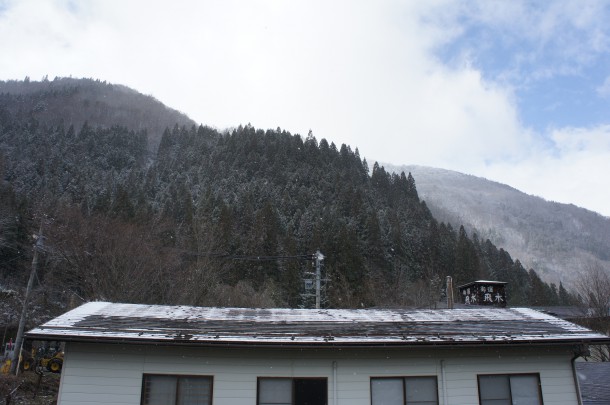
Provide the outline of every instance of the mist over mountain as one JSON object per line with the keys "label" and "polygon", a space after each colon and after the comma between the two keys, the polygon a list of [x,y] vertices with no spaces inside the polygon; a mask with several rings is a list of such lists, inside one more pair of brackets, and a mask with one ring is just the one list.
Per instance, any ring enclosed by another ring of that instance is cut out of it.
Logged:
{"label": "mist over mountain", "polygon": [[489,239],[497,246],[509,251],[514,258],[518,258],[526,267],[533,268],[548,282],[572,284],[582,272],[587,272],[592,266],[599,266],[610,272],[610,219],[599,214],[573,205],[547,201],[539,197],[528,195],[506,185],[453,171],[422,166],[405,165],[391,168],[396,171],[409,171],[416,177],[420,197],[425,201],[436,219],[453,224],[463,224],[470,233],[475,233],[482,239]]}
{"label": "mist over mountain", "polygon": [[[26,283],[32,256],[32,236],[44,227],[44,249],[37,280],[37,308],[61,308],[76,300],[103,300],[145,303],[230,306],[295,307],[311,305],[307,288],[313,253],[319,249],[324,255],[324,307],[435,307],[441,303],[445,276],[453,276],[456,285],[479,279],[507,280],[510,305],[540,305],[569,302],[573,299],[563,285],[542,282],[535,268],[524,267],[512,254],[460,226],[437,220],[419,195],[416,180],[409,172],[389,173],[384,167],[361,158],[357,149],[308,135],[293,134],[280,128],[263,130],[246,125],[222,132],[193,122],[151,98],[122,87],[91,80],[57,79],[50,83],[12,82],[0,85],[0,217],[0,285],[21,294]],[[150,135],[167,123],[160,137]]]}
{"label": "mist over mountain", "polygon": [[155,152],[164,130],[177,124],[189,127],[196,123],[182,113],[167,107],[152,97],[143,95],[134,90],[122,85],[112,84],[91,79],[55,78],[54,80],[32,81],[28,79],[21,81],[0,81],[0,94],[5,110],[22,119],[34,119],[40,124],[51,126],[63,125],[67,128],[71,125],[78,130],[86,123],[93,128],[100,127],[121,126],[129,130],[138,131],[146,130],[149,149]]}

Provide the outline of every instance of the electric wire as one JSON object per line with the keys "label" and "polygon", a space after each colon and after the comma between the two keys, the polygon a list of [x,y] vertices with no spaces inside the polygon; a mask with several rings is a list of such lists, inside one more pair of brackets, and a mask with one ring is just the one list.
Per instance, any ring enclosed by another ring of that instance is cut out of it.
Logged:
{"label": "electric wire", "polygon": [[234,260],[255,261],[291,260],[313,260],[316,254],[283,255],[234,255],[223,253],[217,253],[213,252],[203,253],[177,248],[168,248],[171,250],[179,252],[188,255],[193,256],[213,258],[218,258]]}
{"label": "electric wire", "polygon": [[1,262],[0,261],[0,265],[4,265],[13,261],[23,258],[25,256],[22,254],[18,255],[20,256],[15,257],[12,259]]}

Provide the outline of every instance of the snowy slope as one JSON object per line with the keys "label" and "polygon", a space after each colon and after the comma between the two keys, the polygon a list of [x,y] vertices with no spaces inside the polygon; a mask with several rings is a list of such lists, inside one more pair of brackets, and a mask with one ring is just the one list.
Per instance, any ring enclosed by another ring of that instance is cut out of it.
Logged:
{"label": "snowy slope", "polygon": [[594,212],[571,205],[547,201],[539,197],[528,195],[507,185],[449,170],[420,166],[410,166],[394,167],[387,165],[388,170],[411,172],[415,179],[419,195],[425,201],[435,217],[440,221],[449,222],[456,228],[462,224],[471,232],[476,232],[482,240],[489,239],[497,246],[506,249],[514,259],[519,259],[526,268],[533,268],[547,281],[571,284],[580,273],[594,266],[601,266],[610,272],[610,219]]}

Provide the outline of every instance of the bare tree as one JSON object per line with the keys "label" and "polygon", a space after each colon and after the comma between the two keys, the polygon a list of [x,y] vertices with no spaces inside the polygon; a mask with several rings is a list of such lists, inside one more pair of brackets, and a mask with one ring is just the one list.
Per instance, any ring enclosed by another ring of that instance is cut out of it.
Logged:
{"label": "bare tree", "polygon": [[57,288],[69,289],[87,300],[107,300],[119,302],[167,303],[172,297],[172,286],[170,281],[179,263],[178,256],[175,252],[164,250],[154,233],[160,231],[153,226],[144,226],[126,223],[103,217],[85,217],[75,210],[66,210],[56,220],[50,236],[53,242],[52,254],[55,265],[52,271],[47,276],[48,281]]}
{"label": "bare tree", "polygon": [[[586,271],[582,272],[575,286],[583,316],[581,324],[593,330],[606,334],[610,334],[610,272],[602,267],[599,263],[591,263],[586,267]],[[602,346],[596,346],[591,348],[591,357],[597,361],[610,361],[610,345],[604,345]]]}

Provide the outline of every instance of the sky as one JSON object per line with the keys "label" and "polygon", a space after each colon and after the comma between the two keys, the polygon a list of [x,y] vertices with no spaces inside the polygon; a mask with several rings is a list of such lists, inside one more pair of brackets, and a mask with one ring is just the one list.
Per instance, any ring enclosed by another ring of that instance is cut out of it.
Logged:
{"label": "sky", "polygon": [[454,170],[498,181],[552,201],[575,204],[610,217],[610,23],[610,1],[583,0],[505,1],[487,0],[366,1],[354,0],[174,0],[0,0],[0,80],[84,77],[126,85],[190,116],[193,120],[222,130],[249,123],[259,129],[279,128],[306,136],[310,129],[316,138],[351,146],[370,162],[423,165]]}

